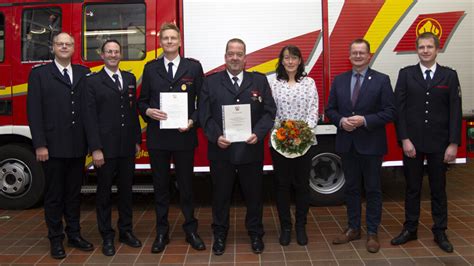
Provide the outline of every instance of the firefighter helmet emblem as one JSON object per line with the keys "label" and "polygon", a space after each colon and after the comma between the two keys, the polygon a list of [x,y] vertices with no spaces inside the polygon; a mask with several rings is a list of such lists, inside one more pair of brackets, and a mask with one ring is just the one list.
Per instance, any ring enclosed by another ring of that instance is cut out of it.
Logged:
{"label": "firefighter helmet emblem", "polygon": [[442,33],[442,29],[441,25],[436,19],[432,18],[425,18],[418,23],[416,29],[416,36],[418,36],[423,33],[426,32],[430,32],[437,36],[439,40],[440,38],[441,40]]}

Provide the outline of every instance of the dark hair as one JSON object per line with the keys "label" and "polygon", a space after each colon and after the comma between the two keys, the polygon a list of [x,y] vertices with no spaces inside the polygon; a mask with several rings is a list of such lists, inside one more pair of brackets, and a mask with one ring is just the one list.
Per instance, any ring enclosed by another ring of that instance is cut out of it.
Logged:
{"label": "dark hair", "polygon": [[246,45],[243,40],[242,40],[238,38],[233,38],[229,40],[226,45],[226,52],[228,51],[228,47],[230,43],[238,43],[242,44],[244,49],[244,54],[246,51]]}
{"label": "dark hair", "polygon": [[119,47],[121,52],[121,45],[118,40],[113,39],[109,39],[107,40],[102,44],[101,49],[102,53],[106,52],[104,51],[105,47],[108,43],[116,43]]}
{"label": "dark hair", "polygon": [[368,52],[369,54],[370,52],[370,44],[367,40],[360,38],[358,38],[354,40],[350,43],[349,47],[349,51],[350,53],[353,44],[359,44],[363,43],[367,46]]}
{"label": "dark hair", "polygon": [[425,32],[421,34],[416,38],[416,48],[418,48],[420,38],[421,39],[433,39],[436,48],[439,49],[440,45],[439,37],[431,32]]}
{"label": "dark hair", "polygon": [[291,55],[299,57],[300,60],[295,77],[296,82],[297,82],[302,78],[306,76],[305,69],[304,58],[303,60],[301,52],[299,48],[293,45],[287,45],[281,49],[279,56],[279,59],[276,68],[277,79],[280,80],[284,80],[289,81],[289,77],[283,65],[284,56],[284,52],[287,50],[289,53]]}

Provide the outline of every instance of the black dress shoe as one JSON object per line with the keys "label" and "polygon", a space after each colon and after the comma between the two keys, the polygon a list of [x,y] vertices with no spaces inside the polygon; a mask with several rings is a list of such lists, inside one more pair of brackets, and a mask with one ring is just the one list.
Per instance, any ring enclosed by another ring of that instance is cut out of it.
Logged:
{"label": "black dress shoe", "polygon": [[166,234],[158,234],[153,243],[152,246],[151,252],[154,253],[159,253],[163,251],[168,243],[169,243],[169,236]]}
{"label": "black dress shoe", "polygon": [[251,246],[253,253],[257,254],[261,254],[263,252],[264,248],[264,244],[261,236],[251,236]]}
{"label": "black dress shoe", "polygon": [[119,242],[123,243],[131,247],[137,248],[142,246],[142,244],[140,240],[131,232],[126,232],[119,235]]}
{"label": "black dress shoe", "polygon": [[411,232],[405,229],[403,229],[401,233],[396,237],[391,240],[391,244],[394,245],[399,245],[404,244],[409,241],[418,239],[417,238],[417,231]]}
{"label": "black dress shoe", "polygon": [[63,245],[63,241],[61,240],[52,240],[50,243],[50,251],[52,258],[57,259],[62,259],[66,257],[66,254]]}
{"label": "black dress shoe", "polygon": [[191,233],[186,235],[186,242],[188,242],[194,250],[205,250],[206,248],[204,243],[200,237],[197,233]]}
{"label": "black dress shoe", "polygon": [[279,243],[283,246],[288,246],[291,241],[291,229],[282,229],[281,232],[279,239]]}
{"label": "black dress shoe", "polygon": [[80,236],[72,238],[70,238],[68,240],[68,246],[73,247],[79,249],[83,251],[90,251],[94,249],[93,244],[84,239]]}
{"label": "black dress shoe", "polygon": [[308,237],[305,228],[296,228],[296,237],[298,245],[304,246],[307,245],[308,241]]}
{"label": "black dress shoe", "polygon": [[226,241],[224,237],[214,237],[214,241],[213,245],[212,250],[215,255],[219,256],[223,254],[224,254],[225,249],[226,245]]}
{"label": "black dress shoe", "polygon": [[452,253],[454,249],[453,246],[448,239],[446,234],[443,232],[441,233],[435,234],[434,239],[434,240],[442,250],[448,253]]}
{"label": "black dress shoe", "polygon": [[105,256],[111,256],[115,255],[115,248],[114,243],[112,239],[106,239],[103,241],[102,252]]}

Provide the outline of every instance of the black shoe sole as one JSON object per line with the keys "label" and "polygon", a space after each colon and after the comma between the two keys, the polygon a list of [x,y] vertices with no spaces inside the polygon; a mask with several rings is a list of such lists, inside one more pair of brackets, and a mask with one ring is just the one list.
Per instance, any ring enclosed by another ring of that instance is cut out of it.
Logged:
{"label": "black shoe sole", "polygon": [[77,246],[73,244],[68,243],[68,247],[72,247],[78,249],[82,251],[90,251],[94,250],[94,246],[92,246],[88,248],[82,248]]}
{"label": "black shoe sole", "polygon": [[51,253],[51,257],[58,260],[66,258],[66,254],[62,255],[52,255]]}
{"label": "black shoe sole", "polygon": [[132,244],[129,242],[124,240],[120,240],[119,238],[119,242],[127,245],[131,247],[136,248],[142,247],[142,244],[141,243],[137,245],[133,244]]}
{"label": "black shoe sole", "polygon": [[220,256],[224,254],[224,251],[217,251],[213,249],[213,254],[217,256]]}

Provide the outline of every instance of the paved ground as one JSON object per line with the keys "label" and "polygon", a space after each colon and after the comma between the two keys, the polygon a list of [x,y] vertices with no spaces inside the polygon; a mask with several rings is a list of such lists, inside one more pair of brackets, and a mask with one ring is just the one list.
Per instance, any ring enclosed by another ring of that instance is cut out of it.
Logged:
{"label": "paved ground", "polygon": [[423,194],[421,222],[418,232],[419,239],[399,247],[390,245],[390,239],[399,233],[403,220],[404,180],[399,171],[384,170],[383,185],[384,199],[382,223],[379,234],[382,247],[378,254],[369,254],[365,248],[365,237],[350,244],[335,246],[331,244],[332,238],[346,226],[345,207],[312,207],[308,219],[309,244],[304,247],[298,246],[294,240],[288,247],[283,247],[278,244],[278,220],[271,190],[271,176],[266,176],[264,220],[266,249],[262,255],[254,255],[251,251],[244,224],[245,211],[238,190],[234,195],[235,199],[231,214],[231,225],[226,252],[223,256],[213,256],[211,250],[212,239],[211,234],[210,182],[207,177],[196,177],[196,213],[200,223],[199,232],[209,249],[198,252],[186,245],[181,227],[182,219],[178,206],[174,203],[170,210],[171,242],[162,254],[150,254],[150,248],[155,236],[154,227],[154,212],[152,202],[152,195],[135,195],[134,210],[135,231],[144,244],[143,248],[135,249],[116,243],[117,253],[114,257],[103,257],[100,248],[101,240],[97,230],[93,195],[84,195],[82,207],[82,230],[84,237],[93,242],[96,248],[93,252],[84,252],[70,248],[65,248],[68,255],[62,262],[49,258],[49,244],[47,240],[42,208],[19,211],[0,210],[0,265],[44,265],[71,264],[104,265],[109,264],[120,265],[212,265],[353,265],[465,265],[474,264],[474,161],[467,164],[452,166],[448,173],[449,224],[448,235],[455,248],[454,253],[448,254],[440,250],[433,241],[430,229],[432,222],[430,215],[429,189],[425,178]]}

